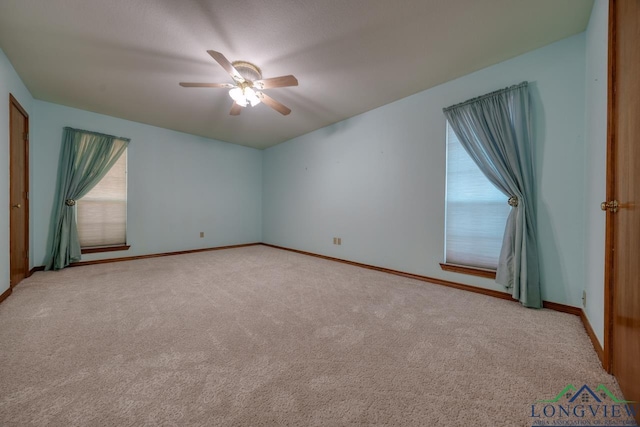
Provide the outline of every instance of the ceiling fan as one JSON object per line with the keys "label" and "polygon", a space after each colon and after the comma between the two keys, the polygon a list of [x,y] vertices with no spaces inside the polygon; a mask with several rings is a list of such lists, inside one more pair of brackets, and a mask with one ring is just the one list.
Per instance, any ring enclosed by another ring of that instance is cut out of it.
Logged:
{"label": "ceiling fan", "polygon": [[229,73],[233,80],[233,83],[195,83],[179,82],[180,86],[189,87],[226,88],[230,89],[229,94],[234,101],[230,111],[230,115],[239,115],[242,108],[248,105],[254,106],[262,102],[280,113],[287,116],[291,111],[289,108],[265,94],[262,90],[280,87],[298,86],[298,80],[292,75],[263,79],[260,68],[250,62],[240,61],[229,62],[223,54],[212,50],[206,51]]}

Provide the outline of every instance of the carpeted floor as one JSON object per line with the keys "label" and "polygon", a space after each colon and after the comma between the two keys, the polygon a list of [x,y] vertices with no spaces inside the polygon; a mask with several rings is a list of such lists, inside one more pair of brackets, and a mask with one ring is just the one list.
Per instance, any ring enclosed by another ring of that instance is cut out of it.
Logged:
{"label": "carpeted floor", "polygon": [[59,272],[40,272],[21,283],[0,307],[0,426],[136,426],[143,425],[184,426],[256,426],[267,425],[322,426],[362,425],[391,426],[531,426],[536,419],[531,417],[532,405],[542,399],[552,399],[569,384],[595,387],[603,383],[616,397],[621,395],[615,380],[600,368],[599,362],[578,317],[548,310],[530,310],[511,302],[263,246],[250,247],[65,269]]}

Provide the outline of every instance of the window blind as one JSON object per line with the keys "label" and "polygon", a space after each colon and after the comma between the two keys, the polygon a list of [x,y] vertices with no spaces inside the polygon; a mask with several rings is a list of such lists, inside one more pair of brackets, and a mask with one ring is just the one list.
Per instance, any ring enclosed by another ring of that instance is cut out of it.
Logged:
{"label": "window blind", "polygon": [[507,199],[483,174],[462,146],[450,125],[447,122],[447,165],[446,190],[445,258],[445,262],[473,267],[496,269],[507,219],[510,209]]}
{"label": "window blind", "polygon": [[121,245],[126,244],[127,176],[127,151],[125,150],[119,159],[97,185],[88,193],[77,201],[77,225],[80,243],[82,248],[91,247]]}

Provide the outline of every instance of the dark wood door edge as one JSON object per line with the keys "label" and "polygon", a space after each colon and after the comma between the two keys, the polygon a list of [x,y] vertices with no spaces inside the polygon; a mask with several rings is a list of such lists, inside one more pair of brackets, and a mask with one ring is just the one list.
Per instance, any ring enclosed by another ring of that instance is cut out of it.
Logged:
{"label": "dark wood door edge", "polygon": [[[615,103],[616,46],[616,33],[615,0],[610,0],[609,5],[608,28],[608,41],[607,116],[607,148],[606,171],[606,200],[615,200],[615,155],[616,145],[615,141],[616,133],[615,129],[617,121]],[[612,356],[613,316],[612,312],[613,296],[613,260],[614,226],[612,213],[606,212],[605,239],[604,282],[604,333],[603,366],[608,373],[612,373]]]}

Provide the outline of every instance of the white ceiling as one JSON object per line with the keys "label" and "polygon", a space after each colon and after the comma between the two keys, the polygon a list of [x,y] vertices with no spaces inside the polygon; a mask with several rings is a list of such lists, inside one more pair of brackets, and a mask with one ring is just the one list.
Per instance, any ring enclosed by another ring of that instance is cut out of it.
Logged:
{"label": "white ceiling", "polygon": [[[0,46],[35,98],[55,103],[243,145],[264,148],[345,119],[585,30],[594,0],[163,0],[147,1],[125,0],[0,0]],[[299,81],[299,87],[270,89],[264,92],[293,109],[289,116],[283,116],[264,105],[243,109],[240,116],[228,115],[232,102],[225,89],[183,88],[177,82],[231,82],[229,75],[206,53],[210,49],[222,52],[230,61],[245,60],[261,66],[264,78],[293,74]]]}

